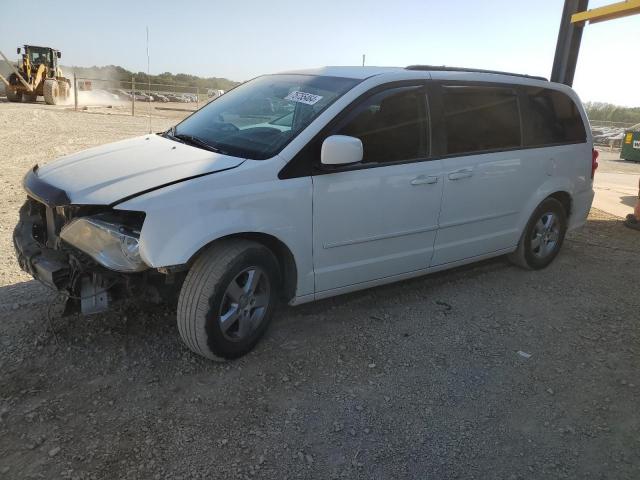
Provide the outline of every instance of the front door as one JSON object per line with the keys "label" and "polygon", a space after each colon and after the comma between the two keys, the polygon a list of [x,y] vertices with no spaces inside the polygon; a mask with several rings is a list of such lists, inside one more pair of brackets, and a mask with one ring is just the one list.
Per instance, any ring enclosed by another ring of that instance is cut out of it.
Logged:
{"label": "front door", "polygon": [[402,87],[385,90],[372,95],[359,104],[331,133],[358,137],[363,143],[364,155],[362,164],[338,168],[335,172],[326,170],[313,176],[313,240],[315,281],[316,293],[428,268],[431,258],[437,229],[443,186],[440,160],[429,161],[429,142],[426,95],[423,87]]}

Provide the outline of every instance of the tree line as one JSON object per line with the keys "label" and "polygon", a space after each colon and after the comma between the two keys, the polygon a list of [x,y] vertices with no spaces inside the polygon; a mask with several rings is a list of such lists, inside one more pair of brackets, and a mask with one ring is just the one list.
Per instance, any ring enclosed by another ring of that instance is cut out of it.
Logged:
{"label": "tree line", "polygon": [[640,123],[640,107],[624,107],[602,102],[585,102],[584,105],[588,116],[591,121],[601,121],[622,122],[636,124]]}
{"label": "tree line", "polygon": [[221,89],[226,91],[238,85],[240,82],[233,81],[226,78],[214,77],[209,77],[205,78],[193,75],[181,73],[175,74],[169,72],[165,72],[158,75],[152,75],[148,76],[146,72],[140,72],[134,73],[122,67],[114,65],[107,66],[79,67],[61,67],[66,74],[71,74],[75,73],[78,77],[130,82],[133,77],[141,86],[146,84],[150,81],[151,84],[159,84],[178,85],[192,88],[196,87],[203,91],[207,89]]}
{"label": "tree line", "polygon": [[[132,72],[120,66],[112,65],[106,66],[81,67],[73,66],[61,66],[64,75],[71,76],[75,73],[80,78],[90,78],[114,81],[119,81],[130,82],[133,76],[141,86],[148,83],[149,78],[145,72]],[[226,78],[214,77],[201,77],[182,73],[174,74],[170,72],[165,72],[158,75],[151,75],[150,80],[152,84],[160,84],[177,85],[194,88],[198,87],[203,93],[208,89],[221,89],[227,91],[241,83]],[[10,67],[0,60],[0,74],[6,77],[10,76],[11,71]],[[3,89],[0,81],[0,91]]]}

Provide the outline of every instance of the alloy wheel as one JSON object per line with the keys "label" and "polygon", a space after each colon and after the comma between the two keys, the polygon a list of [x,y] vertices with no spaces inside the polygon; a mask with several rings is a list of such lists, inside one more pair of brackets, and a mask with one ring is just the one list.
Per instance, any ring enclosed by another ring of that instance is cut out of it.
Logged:
{"label": "alloy wheel", "polygon": [[541,259],[545,258],[552,254],[557,247],[560,236],[560,222],[556,214],[552,212],[547,212],[541,216],[534,226],[531,239],[531,250],[534,256]]}
{"label": "alloy wheel", "polygon": [[270,302],[271,287],[268,275],[260,267],[249,267],[235,276],[226,289],[221,304],[218,321],[223,335],[226,339],[236,342],[244,340],[256,330],[264,319]]}

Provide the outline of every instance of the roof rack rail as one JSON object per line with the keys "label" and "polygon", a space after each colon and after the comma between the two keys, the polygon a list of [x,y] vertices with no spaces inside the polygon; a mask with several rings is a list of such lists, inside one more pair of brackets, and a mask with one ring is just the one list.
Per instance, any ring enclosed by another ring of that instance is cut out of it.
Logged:
{"label": "roof rack rail", "polygon": [[539,80],[548,81],[546,77],[514,73],[501,71],[480,69],[459,67],[440,66],[424,65],[411,65],[406,67],[406,70],[433,71],[441,71],[462,72],[485,73],[513,76],[528,78]]}

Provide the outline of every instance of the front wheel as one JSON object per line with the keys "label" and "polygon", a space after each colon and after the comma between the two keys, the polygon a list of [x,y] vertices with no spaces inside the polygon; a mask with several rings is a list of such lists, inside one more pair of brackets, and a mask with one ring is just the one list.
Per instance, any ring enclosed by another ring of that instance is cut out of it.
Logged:
{"label": "front wheel", "polygon": [[277,303],[280,278],[278,262],[270,250],[260,244],[245,240],[228,240],[212,246],[201,255],[192,266],[183,284],[178,301],[177,320],[180,335],[185,344],[196,353],[213,360],[221,360],[238,358],[252,350],[267,329]]}
{"label": "front wheel", "polygon": [[66,81],[62,80],[63,81],[59,81],[59,90],[60,98],[63,102],[67,100],[69,96],[70,91],[70,87],[68,83]]}
{"label": "front wheel", "polygon": [[15,91],[7,86],[5,86],[5,93],[8,101],[11,102],[21,102],[23,97],[22,93],[17,91]]}
{"label": "front wheel", "polygon": [[517,250],[508,256],[511,262],[525,269],[542,269],[549,265],[558,254],[563,243],[567,228],[567,214],[563,205],[557,200],[553,198],[547,198],[538,206],[532,215],[519,242]]}
{"label": "front wheel", "polygon": [[54,78],[49,78],[44,81],[43,90],[43,95],[46,105],[55,105],[59,103],[60,94],[59,93],[59,86],[58,81]]}

